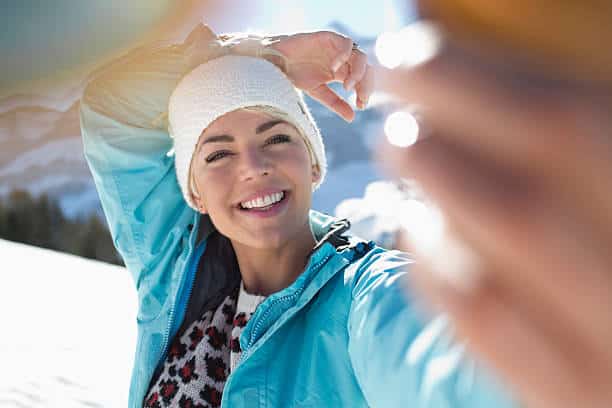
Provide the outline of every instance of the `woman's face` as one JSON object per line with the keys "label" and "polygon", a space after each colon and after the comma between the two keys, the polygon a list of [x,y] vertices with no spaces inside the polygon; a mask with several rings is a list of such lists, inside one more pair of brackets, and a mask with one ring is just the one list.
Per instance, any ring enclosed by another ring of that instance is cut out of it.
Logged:
{"label": "woman's face", "polygon": [[208,213],[217,229],[231,240],[254,248],[271,248],[280,247],[308,227],[308,214],[311,203],[312,184],[319,179],[318,167],[313,166],[305,142],[296,128],[282,120],[261,112],[245,110],[236,110],[222,116],[213,122],[201,135],[192,160],[191,171],[194,181],[195,192],[199,197],[194,199],[201,212]]}

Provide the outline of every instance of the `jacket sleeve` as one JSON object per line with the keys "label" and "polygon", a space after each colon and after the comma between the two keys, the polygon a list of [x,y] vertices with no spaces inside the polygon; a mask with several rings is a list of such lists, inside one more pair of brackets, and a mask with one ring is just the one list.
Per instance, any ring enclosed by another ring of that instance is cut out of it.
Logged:
{"label": "jacket sleeve", "polygon": [[[170,95],[184,74],[203,62],[229,52],[262,56],[261,46],[264,37],[232,35],[216,37],[208,27],[199,24],[183,43],[148,46],[136,49],[94,73],[82,96],[80,107],[80,118],[85,157],[93,177],[115,245],[131,273],[138,289],[142,279],[148,278],[147,274],[168,269],[163,267],[164,263],[170,264],[178,255],[181,241],[188,235],[188,226],[194,219],[195,212],[185,203],[175,176],[173,156],[168,154],[173,145],[167,130],[167,107]],[[170,279],[159,275],[156,279]]]}
{"label": "jacket sleeve", "polygon": [[371,407],[458,408],[506,408],[519,406],[512,396],[497,383],[492,374],[468,356],[462,345],[453,342],[448,323],[443,316],[428,320],[418,310],[406,284],[406,276],[411,262],[404,254],[397,251],[385,251],[377,248],[363,259],[361,266],[353,278],[353,298],[349,316],[349,353],[356,376],[368,403]]}

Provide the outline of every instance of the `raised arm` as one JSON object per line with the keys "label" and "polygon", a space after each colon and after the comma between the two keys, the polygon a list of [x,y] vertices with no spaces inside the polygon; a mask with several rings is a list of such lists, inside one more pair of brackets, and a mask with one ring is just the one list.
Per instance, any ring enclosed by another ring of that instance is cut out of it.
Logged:
{"label": "raised arm", "polygon": [[138,286],[143,273],[150,265],[174,261],[179,251],[179,244],[187,233],[187,227],[194,217],[193,211],[184,204],[173,170],[173,158],[167,155],[173,145],[166,129],[165,114],[169,96],[181,76],[197,63],[202,54],[201,46],[214,36],[205,26],[198,26],[183,44],[140,48],[115,61],[100,71],[87,86],[81,101],[81,126],[85,156],[93,176],[114,242]]}
{"label": "raised arm", "polygon": [[369,255],[363,262],[358,272],[354,277],[353,299],[349,320],[349,353],[359,383],[370,406],[387,408],[394,407],[435,408],[445,407],[462,408],[506,408],[519,406],[512,396],[497,383],[493,376],[469,357],[463,346],[454,342],[446,319],[441,316],[428,321],[418,309],[414,298],[406,295],[405,279],[411,262],[405,255],[396,251],[390,252],[379,251]]}

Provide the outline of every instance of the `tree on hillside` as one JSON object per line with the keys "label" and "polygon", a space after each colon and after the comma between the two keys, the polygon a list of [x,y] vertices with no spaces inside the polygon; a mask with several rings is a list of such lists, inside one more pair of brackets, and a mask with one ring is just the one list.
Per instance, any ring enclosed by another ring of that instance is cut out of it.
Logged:
{"label": "tree on hillside", "polygon": [[64,216],[57,202],[45,195],[34,198],[27,191],[15,190],[5,200],[0,200],[0,238],[78,255],[89,258],[122,265],[121,259],[114,248],[110,234],[105,224],[95,215],[82,219],[71,220]]}

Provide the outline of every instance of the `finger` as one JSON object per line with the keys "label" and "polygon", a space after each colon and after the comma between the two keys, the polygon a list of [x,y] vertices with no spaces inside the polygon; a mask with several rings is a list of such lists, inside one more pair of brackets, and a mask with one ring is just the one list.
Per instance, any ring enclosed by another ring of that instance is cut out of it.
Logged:
{"label": "finger", "polygon": [[349,75],[350,73],[350,68],[348,64],[343,64],[336,72],[335,70],[333,82],[340,82],[344,83]]}
{"label": "finger", "polygon": [[344,119],[345,121],[350,122],[354,119],[354,112],[350,105],[326,85],[323,84],[312,90],[308,91],[308,93],[311,97],[324,105]]}
{"label": "finger", "polygon": [[507,266],[513,272],[495,276],[496,280],[518,293],[529,293],[547,305],[551,313],[563,313],[568,325],[578,327],[586,337],[593,337],[601,350],[607,350],[612,337],[612,324],[607,313],[593,314],[596,310],[612,310],[612,287],[606,255],[598,252],[589,235],[582,232],[579,221],[568,223],[573,217],[545,198],[548,194],[494,168],[475,163],[472,158],[439,140],[430,138],[406,150],[388,149],[384,155],[385,160],[396,164],[402,173],[415,177],[431,197],[448,215],[462,235],[478,252]]}
{"label": "finger", "polygon": [[[555,151],[551,152],[551,147],[563,141],[560,135],[559,121],[552,118],[563,117],[559,103],[550,100],[542,101],[545,109],[529,101],[522,100],[509,92],[504,92],[494,83],[456,66],[451,67],[443,61],[435,61],[422,68],[411,70],[388,70],[377,68],[377,87],[400,97],[408,102],[417,102],[427,107],[431,112],[430,116],[439,130],[455,129],[453,132],[441,132],[441,137],[449,138],[480,154],[514,165],[519,165],[525,168],[540,171],[550,165],[539,160],[552,154],[560,154]],[[539,138],[533,137],[534,130],[539,130]],[[478,118],[478,120],[466,120],[466,118]],[[499,126],[502,122],[507,126]]]}
{"label": "finger", "polygon": [[576,204],[583,207],[604,234],[612,233],[612,201],[607,183],[612,171],[612,162],[608,159],[612,154],[612,145],[605,135],[605,129],[593,130],[594,119],[567,102],[573,98],[544,98],[535,94],[525,98],[518,98],[515,93],[502,89],[479,72],[477,76],[457,64],[450,64],[443,61],[435,61],[419,69],[407,70],[388,70],[377,67],[377,89],[397,96],[408,102],[417,102],[427,108],[436,128],[442,129],[441,136],[507,167],[521,169],[535,177],[542,177],[570,200],[589,196],[589,200],[579,200]]}
{"label": "finger", "polygon": [[366,71],[367,67],[367,56],[362,52],[358,50],[353,50],[351,56],[348,61],[349,68],[349,74],[344,83],[344,87],[347,91],[351,91],[357,83],[361,81]]}
{"label": "finger", "polygon": [[[585,378],[592,378],[581,369],[580,359],[593,359],[593,355],[587,353],[573,343],[574,349],[567,350],[567,345],[560,344],[558,336],[529,319],[529,315],[493,287],[489,287],[476,294],[465,295],[429,279],[430,272],[425,265],[419,265],[411,275],[411,282],[414,286],[414,291],[429,299],[450,316],[459,339],[467,341],[467,346],[490,364],[509,384],[513,385],[529,407],[560,407],[593,406],[586,403],[594,400],[591,391],[599,387],[595,383],[579,382]],[[606,379],[598,378],[600,383]]]}
{"label": "finger", "polygon": [[368,65],[365,73],[361,81],[355,86],[356,94],[357,107],[360,109],[366,109],[370,97],[374,89],[374,75],[372,67]]}
{"label": "finger", "polygon": [[332,63],[331,68],[334,73],[341,67],[348,62],[352,54],[352,50],[353,42],[350,38],[343,36],[337,33],[328,32],[329,37],[333,44],[335,51],[335,58],[332,59]]}

